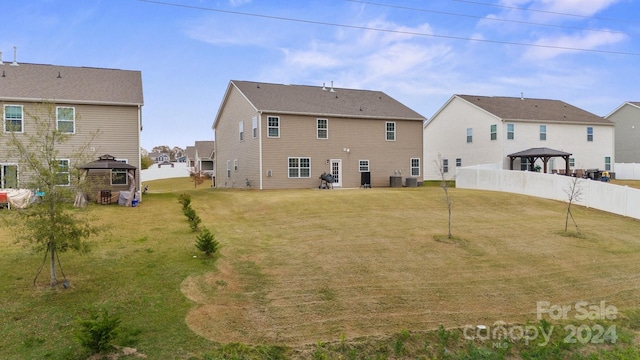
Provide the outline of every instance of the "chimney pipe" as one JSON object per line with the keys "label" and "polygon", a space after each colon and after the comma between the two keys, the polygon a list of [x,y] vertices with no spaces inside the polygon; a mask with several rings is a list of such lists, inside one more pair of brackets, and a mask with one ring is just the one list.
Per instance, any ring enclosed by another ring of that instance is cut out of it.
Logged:
{"label": "chimney pipe", "polygon": [[3,61],[2,60],[2,53],[0,50],[0,65],[4,65]]}
{"label": "chimney pipe", "polygon": [[331,81],[331,87],[330,92],[335,92],[334,88],[333,81]]}
{"label": "chimney pipe", "polygon": [[524,100],[524,95],[522,91],[521,94],[521,100]]}
{"label": "chimney pipe", "polygon": [[14,48],[14,59],[13,63],[10,64],[13,66],[19,66],[19,64],[17,62],[17,48],[16,46],[12,47]]}

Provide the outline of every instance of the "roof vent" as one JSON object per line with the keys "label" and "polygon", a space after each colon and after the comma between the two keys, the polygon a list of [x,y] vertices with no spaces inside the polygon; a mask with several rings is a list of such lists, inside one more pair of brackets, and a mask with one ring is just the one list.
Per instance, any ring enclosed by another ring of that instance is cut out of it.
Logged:
{"label": "roof vent", "polygon": [[62,73],[58,72],[57,78],[62,78],[61,75],[61,74]]}
{"label": "roof vent", "polygon": [[525,93],[521,92],[521,100],[524,100],[524,94]]}
{"label": "roof vent", "polygon": [[335,92],[334,88],[333,81],[331,81],[331,89],[328,91],[332,92]]}
{"label": "roof vent", "polygon": [[12,64],[11,62],[11,66],[19,66],[19,64],[17,62],[17,48],[18,47],[14,46],[14,60]]}
{"label": "roof vent", "polygon": [[5,72],[3,69],[2,73],[2,77],[6,77]]}
{"label": "roof vent", "polygon": [[4,65],[4,64],[2,60],[2,52],[0,52],[0,65]]}
{"label": "roof vent", "polygon": [[322,90],[324,91],[328,90],[327,89],[324,82],[323,83]]}

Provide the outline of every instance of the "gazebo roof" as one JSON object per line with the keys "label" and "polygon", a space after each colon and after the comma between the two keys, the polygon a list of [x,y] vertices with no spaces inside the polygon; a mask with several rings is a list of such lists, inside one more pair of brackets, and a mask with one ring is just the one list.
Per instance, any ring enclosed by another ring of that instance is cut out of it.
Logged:
{"label": "gazebo roof", "polygon": [[135,166],[116,160],[115,157],[108,154],[99,157],[98,160],[79,166],[80,169],[134,169],[138,169]]}
{"label": "gazebo roof", "polygon": [[532,148],[515,153],[507,155],[509,157],[563,157],[573,155],[570,153],[565,152],[544,147],[538,148]]}

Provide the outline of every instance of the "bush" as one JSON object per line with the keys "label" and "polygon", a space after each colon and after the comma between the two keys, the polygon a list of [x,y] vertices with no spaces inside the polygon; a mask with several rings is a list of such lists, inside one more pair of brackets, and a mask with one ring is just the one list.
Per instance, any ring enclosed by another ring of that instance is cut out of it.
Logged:
{"label": "bush", "polygon": [[76,338],[82,346],[96,353],[101,353],[111,348],[111,342],[117,335],[118,330],[117,329],[121,321],[119,317],[114,315],[110,315],[106,309],[102,309],[101,313],[97,311],[92,311],[88,319],[77,318],[77,322],[80,326],[76,333]]}
{"label": "bush", "polygon": [[184,193],[180,195],[179,194],[178,201],[182,206],[183,211],[190,207],[191,202],[191,198],[189,194]]}
{"label": "bush", "polygon": [[183,211],[189,222],[190,227],[193,232],[197,231],[199,229],[199,225],[201,222],[201,218],[197,215],[195,210],[190,206],[183,210]]}
{"label": "bush", "polygon": [[205,227],[197,237],[196,246],[199,250],[204,252],[208,256],[209,256],[217,252],[219,244],[215,239],[214,235],[210,233],[210,231]]}

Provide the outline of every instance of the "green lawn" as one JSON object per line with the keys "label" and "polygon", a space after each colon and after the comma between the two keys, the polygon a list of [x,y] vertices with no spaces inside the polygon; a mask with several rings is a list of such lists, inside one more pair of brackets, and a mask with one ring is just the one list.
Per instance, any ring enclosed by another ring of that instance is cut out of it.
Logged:
{"label": "green lawn", "polygon": [[[45,272],[35,288],[31,282],[42,257],[15,243],[11,227],[0,228],[0,359],[44,358],[85,360],[88,356],[73,339],[77,316],[84,317],[92,308],[106,308],[122,317],[122,330],[116,344],[133,347],[151,359],[277,358],[281,355],[303,358],[361,358],[353,354],[385,358],[436,356],[448,333],[435,331],[441,324],[458,336],[460,327],[502,321],[515,325],[535,321],[536,301],[565,305],[584,300],[598,305],[602,300],[621,311],[615,322],[628,343],[640,325],[640,245],[638,221],[584,208],[574,208],[574,215],[584,235],[566,236],[563,232],[566,204],[510,194],[453,189],[453,241],[446,240],[446,210],[441,189],[435,187],[394,189],[296,190],[287,191],[217,190],[181,179],[151,182],[139,208],[91,205],[87,211],[105,230],[91,241],[93,250],[89,254],[62,253],[62,266],[71,283],[71,289],[49,290]],[[206,259],[195,249],[195,233],[191,232],[177,199],[183,191],[191,195],[193,208],[222,245],[220,257]],[[470,354],[463,340],[447,346]],[[5,211],[0,216],[10,222],[13,214]],[[606,346],[587,348],[590,352],[611,348]]]}

